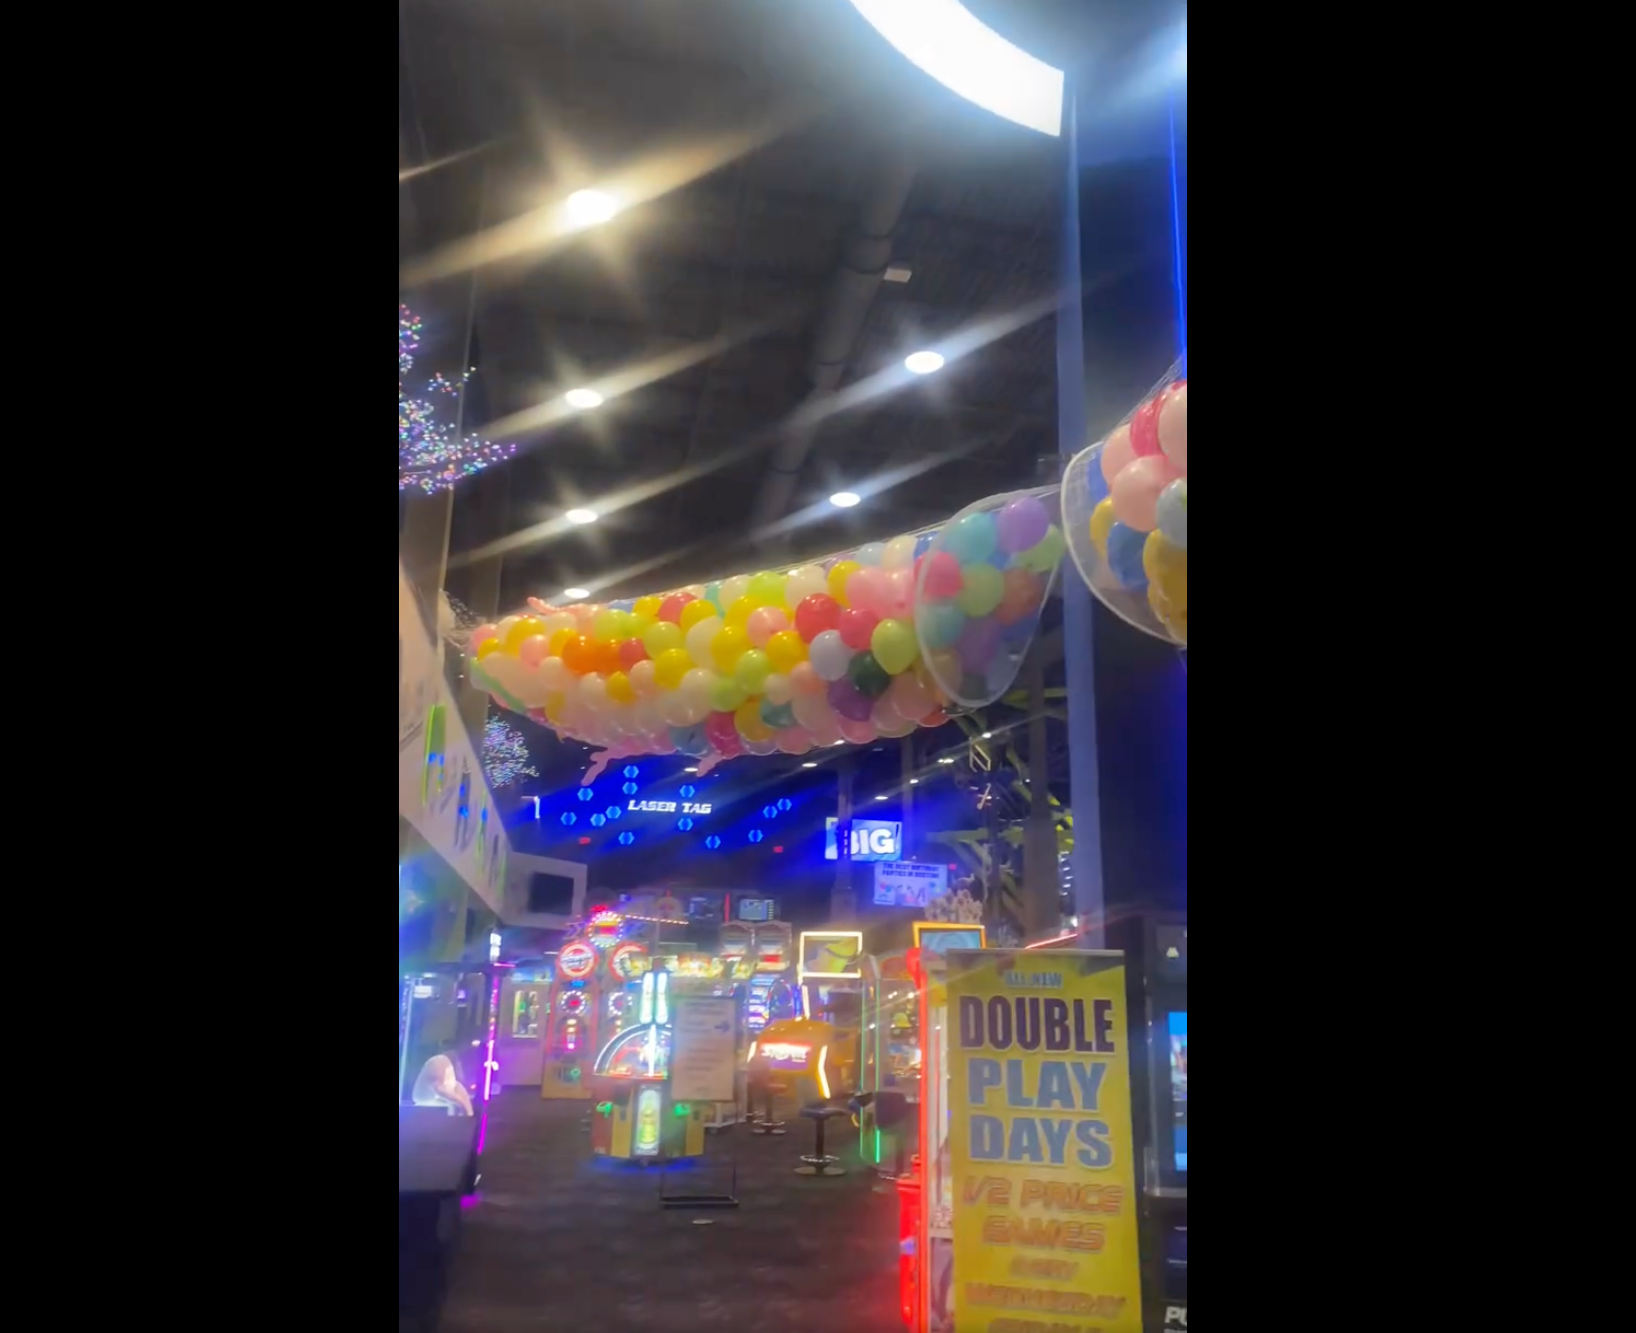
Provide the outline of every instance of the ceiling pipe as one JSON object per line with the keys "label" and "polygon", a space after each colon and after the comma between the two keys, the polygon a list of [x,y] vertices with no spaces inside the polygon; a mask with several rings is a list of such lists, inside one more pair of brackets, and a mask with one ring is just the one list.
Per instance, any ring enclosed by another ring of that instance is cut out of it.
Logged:
{"label": "ceiling pipe", "polygon": [[751,509],[751,530],[762,529],[786,514],[797,481],[822,426],[824,412],[812,410],[838,389],[891,256],[893,235],[914,182],[914,165],[902,148],[894,150],[862,198],[856,220],[844,239],[840,261],[830,280],[824,302],[816,319],[807,369],[812,388],[796,414],[796,420],[813,423],[790,429],[780,438]]}

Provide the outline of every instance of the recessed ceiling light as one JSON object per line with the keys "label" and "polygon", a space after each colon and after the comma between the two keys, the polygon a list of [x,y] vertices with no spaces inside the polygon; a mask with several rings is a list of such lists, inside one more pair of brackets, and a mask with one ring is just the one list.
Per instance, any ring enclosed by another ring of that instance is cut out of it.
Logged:
{"label": "recessed ceiling light", "polygon": [[987,739],[991,739],[993,732],[986,731],[982,734],[982,738]]}
{"label": "recessed ceiling light", "polygon": [[697,766],[688,766],[683,770],[688,773],[697,773],[698,770]]}
{"label": "recessed ceiling light", "polygon": [[589,590],[576,587],[572,587],[564,590],[563,597],[570,601],[577,601],[585,599],[590,595]]}
{"label": "recessed ceiling light", "polygon": [[803,769],[812,769],[818,766],[816,762],[812,761],[807,761],[802,764]]}
{"label": "recessed ceiling light", "polygon": [[566,200],[566,211],[569,221],[577,226],[589,226],[606,222],[618,213],[620,207],[612,197],[598,190],[587,189],[574,192]]}
{"label": "recessed ceiling light", "polygon": [[953,758],[945,757],[938,760],[939,764],[946,765],[951,765],[955,762]]}
{"label": "recessed ceiling light", "polygon": [[596,522],[599,515],[593,510],[582,508],[575,508],[567,511],[564,516],[568,522],[577,525],[584,525]]}
{"label": "recessed ceiling light", "polygon": [[856,506],[861,502],[861,498],[858,494],[848,491],[841,491],[833,494],[828,498],[833,506],[841,508],[848,508]]}
{"label": "recessed ceiling light", "polygon": [[911,785],[918,785],[919,778],[911,778],[909,781]]}
{"label": "recessed ceiling light", "polygon": [[874,798],[878,801],[884,801],[888,799],[887,795],[883,794],[879,794]]}
{"label": "recessed ceiling light", "polygon": [[567,392],[564,397],[567,404],[577,410],[584,410],[593,409],[602,405],[605,400],[601,394],[589,388],[576,388]]}
{"label": "recessed ceiling light", "polygon": [[945,366],[945,358],[935,351],[921,350],[910,354],[904,361],[905,368],[915,375],[927,375],[937,372]]}

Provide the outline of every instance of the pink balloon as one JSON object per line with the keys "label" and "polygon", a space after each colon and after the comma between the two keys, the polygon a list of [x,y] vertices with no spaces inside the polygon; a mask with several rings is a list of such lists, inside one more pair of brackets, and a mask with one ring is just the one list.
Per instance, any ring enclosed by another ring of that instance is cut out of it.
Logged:
{"label": "pink balloon", "polygon": [[809,729],[814,748],[828,747],[842,740],[836,720],[831,716],[819,727]]}
{"label": "pink balloon", "polygon": [[906,720],[917,721],[935,706],[935,698],[915,673],[906,671],[893,678],[885,697],[900,716]]}
{"label": "pink balloon", "polygon": [[868,720],[858,721],[846,718],[837,718],[837,727],[842,737],[853,744],[865,744],[876,738],[877,734],[875,727]]}
{"label": "pink balloon", "polygon": [[810,733],[800,726],[793,726],[779,730],[776,734],[776,738],[779,750],[786,754],[793,755],[804,753],[812,747],[812,739]]}
{"label": "pink balloon", "polygon": [[814,668],[810,661],[802,661],[792,668],[788,675],[790,685],[795,695],[803,695],[824,696],[827,691],[827,684]]}
{"label": "pink balloon", "polygon": [[930,598],[950,598],[958,594],[963,588],[963,577],[958,560],[948,551],[939,550],[928,554],[926,562],[923,587],[924,595]]}
{"label": "pink balloon", "polygon": [[888,571],[887,576],[890,585],[889,594],[889,605],[882,618],[905,618],[910,608],[914,592],[915,577],[912,568],[905,567]]}
{"label": "pink balloon", "polygon": [[904,727],[905,721],[897,712],[886,695],[882,695],[875,703],[871,713],[870,722],[881,735],[893,733],[896,729]]}
{"label": "pink balloon", "polygon": [[1142,404],[1134,414],[1129,424],[1132,449],[1137,457],[1153,456],[1159,454],[1158,419],[1164,396],[1160,394]]}
{"label": "pink balloon", "polygon": [[1171,387],[1164,397],[1158,423],[1158,435],[1160,446],[1164,454],[1183,476],[1187,470],[1187,437],[1186,430],[1187,398],[1186,383],[1184,379]]}
{"label": "pink balloon", "polygon": [[1114,516],[1133,530],[1150,533],[1156,525],[1156,504],[1160,493],[1178,474],[1167,458],[1161,455],[1150,455],[1134,459],[1117,474],[1111,487]]}
{"label": "pink balloon", "polygon": [[746,622],[746,632],[752,644],[757,648],[763,648],[772,635],[790,627],[790,621],[786,612],[781,609],[772,607],[761,607],[751,613]]}
{"label": "pink balloon", "polygon": [[828,727],[834,727],[835,715],[825,695],[804,694],[795,696],[792,702],[792,710],[796,719],[803,727],[815,732]]}
{"label": "pink balloon", "polygon": [[878,617],[883,614],[889,602],[891,588],[887,572],[876,566],[867,566],[852,573],[846,581],[845,590],[849,606],[854,610],[873,613]]}
{"label": "pink balloon", "polygon": [[549,641],[544,635],[533,635],[523,640],[518,647],[518,658],[526,667],[537,668],[549,654]]}
{"label": "pink balloon", "polygon": [[1124,467],[1135,458],[1129,426],[1120,426],[1110,433],[1103,446],[1100,461],[1103,477],[1111,486],[1115,478]]}

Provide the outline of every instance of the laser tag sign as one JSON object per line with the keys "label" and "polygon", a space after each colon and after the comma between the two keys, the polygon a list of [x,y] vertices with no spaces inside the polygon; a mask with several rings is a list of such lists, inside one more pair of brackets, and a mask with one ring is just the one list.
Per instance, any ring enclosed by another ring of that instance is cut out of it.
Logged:
{"label": "laser tag sign", "polygon": [[1039,954],[1001,950],[951,950],[948,955],[950,1150],[953,1171],[954,1327],[1001,1333],[1143,1333],[1123,954],[1085,951]]}

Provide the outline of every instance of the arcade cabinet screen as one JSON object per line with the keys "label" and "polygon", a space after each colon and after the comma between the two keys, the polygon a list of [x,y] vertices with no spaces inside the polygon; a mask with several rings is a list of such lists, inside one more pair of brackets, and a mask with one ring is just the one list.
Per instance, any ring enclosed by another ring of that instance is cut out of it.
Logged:
{"label": "arcade cabinet screen", "polygon": [[983,948],[983,936],[980,929],[974,927],[970,929],[949,929],[927,930],[920,935],[920,947],[927,952],[943,954],[953,950],[977,950]]}
{"label": "arcade cabinet screen", "polygon": [[741,899],[738,904],[738,920],[750,922],[766,922],[772,920],[774,904],[772,899]]}
{"label": "arcade cabinet screen", "polygon": [[1173,1149],[1175,1170],[1182,1173],[1187,1172],[1187,1012],[1181,1011],[1168,1014],[1170,1078],[1173,1124]]}

